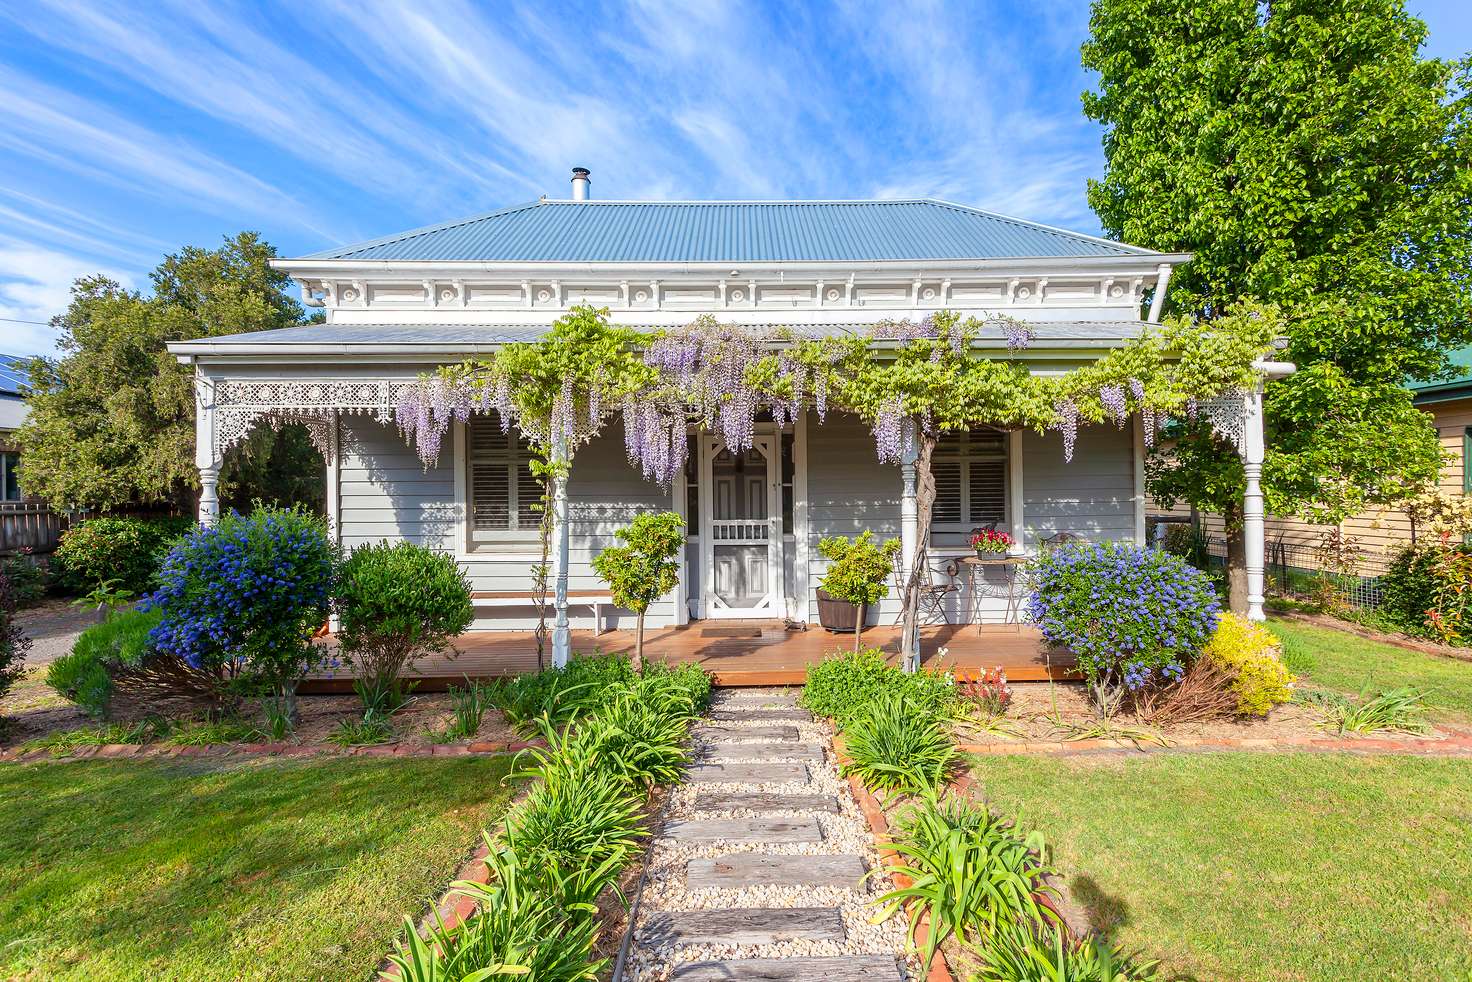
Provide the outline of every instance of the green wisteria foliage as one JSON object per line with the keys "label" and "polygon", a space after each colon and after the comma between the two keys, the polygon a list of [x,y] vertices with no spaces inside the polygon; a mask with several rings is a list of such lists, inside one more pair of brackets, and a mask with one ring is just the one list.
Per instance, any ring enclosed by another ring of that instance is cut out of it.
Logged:
{"label": "green wisteria foliage", "polygon": [[1270,348],[1280,323],[1270,307],[1246,304],[1241,310],[1200,325],[1182,319],[1145,327],[1145,333],[1087,364],[1056,374],[1034,374],[1025,356],[1026,341],[1003,352],[976,347],[983,329],[1001,322],[1023,334],[1026,329],[1007,318],[980,320],[945,311],[921,322],[881,322],[865,333],[811,339],[786,330],[764,338],[704,316],[685,328],[646,333],[609,325],[607,310],[576,307],[537,342],[510,344],[493,356],[443,368],[408,391],[397,410],[399,425],[427,465],[437,462],[444,432],[473,413],[494,411],[502,422],[565,462],[616,413],[622,413],[629,456],[651,477],[667,483],[683,464],[686,429],[695,425],[718,432],[738,451],[750,445],[756,414],[766,408],[782,423],[811,408],[822,421],[831,410],[856,414],[872,427],[880,459],[899,460],[905,439],[981,425],[1072,433],[1081,422],[1123,422],[1137,412],[1149,421],[1190,412],[1195,401],[1255,385],[1252,362]]}

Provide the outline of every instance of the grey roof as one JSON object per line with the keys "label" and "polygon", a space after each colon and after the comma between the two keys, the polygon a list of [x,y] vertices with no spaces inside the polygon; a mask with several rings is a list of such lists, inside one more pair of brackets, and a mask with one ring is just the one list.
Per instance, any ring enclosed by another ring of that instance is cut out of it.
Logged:
{"label": "grey roof", "polygon": [[31,359],[27,356],[0,354],[0,395],[6,395],[19,397],[21,387],[29,384],[29,374],[26,367]]}
{"label": "grey roof", "polygon": [[[169,349],[178,353],[225,353],[266,348],[285,354],[315,349],[350,350],[354,348],[430,352],[470,352],[493,348],[510,343],[535,341],[549,330],[546,324],[487,325],[475,324],[358,325],[326,323],[170,343]],[[1145,322],[1072,320],[1031,323],[1035,346],[1058,347],[1090,347],[1112,344],[1139,336],[1149,326]],[[847,323],[791,327],[775,323],[743,325],[774,338],[787,334],[805,337],[833,336],[869,329],[873,324]],[[982,347],[1005,346],[1007,337],[1001,324],[984,325],[978,339]],[[623,325],[653,331],[670,325]]]}
{"label": "grey roof", "polygon": [[308,260],[470,261],[501,262],[858,262],[1157,255],[1153,251],[933,199],[874,201],[697,201],[671,202],[542,200],[304,256]]}

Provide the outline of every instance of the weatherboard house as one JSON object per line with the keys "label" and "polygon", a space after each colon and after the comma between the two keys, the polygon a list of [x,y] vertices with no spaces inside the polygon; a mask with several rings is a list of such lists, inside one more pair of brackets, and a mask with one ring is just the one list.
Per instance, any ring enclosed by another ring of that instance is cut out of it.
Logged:
{"label": "weatherboard house", "polygon": [[[429,370],[535,338],[577,304],[608,308],[612,323],[649,329],[682,326],[703,314],[753,332],[829,335],[947,310],[982,318],[1004,313],[1030,326],[1031,343],[1011,353],[1002,327],[984,329],[975,345],[1048,374],[1080,366],[1137,337],[1159,318],[1173,267],[1189,259],[936,200],[607,202],[590,198],[587,171],[577,170],[571,200],[543,200],[276,263],[299,283],[307,304],[324,309],[325,323],[170,344],[172,354],[195,368],[201,520],[214,518],[220,456],[258,423],[303,421],[327,460],[327,510],[342,546],[406,539],[454,554],[478,595],[476,630],[491,648],[519,638],[537,621],[528,572],[540,559],[536,484],[525,445],[487,414],[452,428],[433,467],[424,467],[393,421],[398,391]],[[644,479],[628,459],[618,417],[578,454],[556,497],[552,551],[557,658],[619,621],[590,562],[641,509],[676,510],[688,521],[688,544],[679,588],[649,609],[647,624],[671,637],[711,636],[711,652],[736,662],[816,619],[815,590],[825,567],[815,547],[824,536],[868,531],[903,538],[907,557],[918,539],[913,466],[879,463],[870,430],[856,418],[803,412],[790,424],[760,423],[752,448],[735,455],[713,434],[691,432],[689,462],[668,488]],[[935,645],[956,651],[990,638],[977,658],[990,665],[1006,645],[1041,646],[1020,624],[1006,571],[960,567],[972,528],[1007,530],[1023,555],[1063,532],[1090,541],[1145,542],[1144,439],[1137,424],[1081,426],[1070,462],[1060,433],[984,430],[942,442],[933,464],[937,493],[929,546],[938,583]],[[1215,410],[1247,461],[1250,591],[1261,616],[1260,397],[1251,391]],[[870,623],[892,626],[900,609],[893,589]]]}

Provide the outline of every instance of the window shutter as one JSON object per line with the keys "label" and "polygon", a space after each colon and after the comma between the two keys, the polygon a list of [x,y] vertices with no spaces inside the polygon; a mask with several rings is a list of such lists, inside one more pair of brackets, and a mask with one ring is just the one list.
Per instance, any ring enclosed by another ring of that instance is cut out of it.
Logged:
{"label": "window shutter", "polygon": [[543,494],[542,483],[531,472],[527,457],[523,455],[517,462],[516,470],[517,482],[517,514],[518,528],[524,530],[538,528],[542,515],[539,507]]}
{"label": "window shutter", "polygon": [[482,462],[473,462],[470,467],[473,528],[478,531],[503,531],[509,529],[509,475],[507,462],[491,460]]}
{"label": "window shutter", "polygon": [[953,524],[962,522],[961,466],[959,462],[932,460],[931,473],[936,486],[936,494],[932,518],[933,523]]}
{"label": "window shutter", "polygon": [[979,525],[995,522],[1000,525],[1006,522],[1006,490],[1007,468],[1004,460],[974,461],[969,462],[969,522]]}

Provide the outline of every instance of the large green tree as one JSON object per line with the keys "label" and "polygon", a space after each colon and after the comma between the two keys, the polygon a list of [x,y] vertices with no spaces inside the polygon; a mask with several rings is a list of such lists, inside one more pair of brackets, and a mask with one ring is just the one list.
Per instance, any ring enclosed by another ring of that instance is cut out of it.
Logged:
{"label": "large green tree", "polygon": [[[1469,131],[1469,63],[1421,58],[1426,27],[1395,0],[1096,0],[1082,63],[1099,74],[1098,91],[1084,94],[1085,113],[1105,125],[1106,176],[1089,187],[1089,200],[1109,233],[1133,244],[1195,254],[1170,284],[1169,308],[1198,318],[1211,319],[1248,298],[1275,304],[1285,315],[1289,343],[1285,356],[1300,365],[1297,375],[1269,385],[1265,394],[1269,443],[1263,484],[1270,512],[1332,522],[1371,505],[1393,503],[1434,478],[1441,462],[1435,432],[1412,404],[1403,380],[1435,378],[1446,370],[1446,351],[1472,339],[1472,135]],[[1240,516],[1243,473],[1236,456],[1200,423],[1186,422],[1175,440],[1149,463],[1155,496],[1222,513],[1233,531],[1234,607],[1242,603]]]}
{"label": "large green tree", "polygon": [[[151,274],[152,295],[128,290],[101,275],[77,279],[67,311],[52,321],[60,331],[61,358],[33,361],[29,416],[17,434],[23,451],[22,481],[27,491],[58,507],[113,508],[141,506],[192,508],[199,488],[194,462],[194,405],[192,369],[177,362],[164,347],[172,341],[286,327],[304,322],[304,308],[285,293],[289,278],[268,264],[276,251],[254,232],[241,232],[213,250],[189,247],[166,257]],[[277,433],[262,427],[226,457],[221,496],[229,505],[244,506],[254,497],[321,506],[323,464],[299,427],[286,427]]]}

